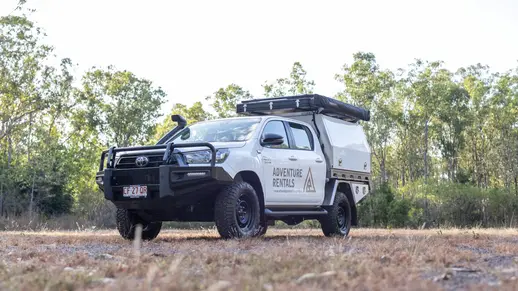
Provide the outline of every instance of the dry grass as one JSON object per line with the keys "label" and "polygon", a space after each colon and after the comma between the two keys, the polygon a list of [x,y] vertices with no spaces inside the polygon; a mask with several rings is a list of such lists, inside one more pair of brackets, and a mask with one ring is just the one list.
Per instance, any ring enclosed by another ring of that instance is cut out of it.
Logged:
{"label": "dry grass", "polygon": [[348,239],[322,237],[320,230],[269,230],[265,238],[242,240],[221,240],[214,230],[190,231],[165,230],[153,242],[142,242],[137,252],[133,242],[122,240],[115,231],[33,232],[0,232],[0,290],[289,290],[461,290],[465,288],[471,290],[518,290],[518,246],[517,229],[437,230],[381,230],[353,229]]}

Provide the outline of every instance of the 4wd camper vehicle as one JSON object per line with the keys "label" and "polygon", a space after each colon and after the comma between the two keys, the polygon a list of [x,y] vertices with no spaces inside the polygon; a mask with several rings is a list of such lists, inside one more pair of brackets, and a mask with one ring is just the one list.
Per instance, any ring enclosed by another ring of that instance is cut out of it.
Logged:
{"label": "4wd camper vehicle", "polygon": [[305,220],[318,219],[325,235],[347,236],[352,225],[357,225],[358,219],[355,205],[370,192],[371,151],[359,121],[370,121],[370,112],[325,96],[313,94],[243,101],[236,108],[239,117],[205,121],[187,126],[183,117],[175,115],[171,118],[178,124],[155,145],[118,148],[112,147],[102,153],[96,180],[105,197],[117,206],[117,227],[122,237],[132,239],[135,234],[135,225],[142,224],[142,239],[151,240],[159,234],[163,221],[191,221],[214,222],[220,235],[224,238],[243,238],[263,235],[272,222],[280,220],[290,225],[295,225]]}

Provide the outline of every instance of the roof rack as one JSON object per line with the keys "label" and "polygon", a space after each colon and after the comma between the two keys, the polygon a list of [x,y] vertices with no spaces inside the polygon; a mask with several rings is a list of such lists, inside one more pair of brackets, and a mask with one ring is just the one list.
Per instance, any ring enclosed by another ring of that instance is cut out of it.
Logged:
{"label": "roof rack", "polygon": [[306,112],[310,111],[316,113],[323,114],[332,117],[351,122],[358,122],[359,120],[370,121],[370,111],[366,109],[351,105],[332,98],[316,94],[305,94],[299,95],[269,98],[265,98],[248,100],[243,101],[236,106],[236,113],[244,115],[281,115],[286,113],[301,112]]}

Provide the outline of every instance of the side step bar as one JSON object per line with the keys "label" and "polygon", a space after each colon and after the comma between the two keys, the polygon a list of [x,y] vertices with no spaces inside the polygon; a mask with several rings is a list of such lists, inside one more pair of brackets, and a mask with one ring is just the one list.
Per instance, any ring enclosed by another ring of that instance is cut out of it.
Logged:
{"label": "side step bar", "polygon": [[265,209],[265,215],[268,217],[272,217],[293,216],[312,216],[327,215],[328,213],[325,209],[305,210],[287,210],[283,211],[281,210],[277,210],[273,211],[269,209]]}

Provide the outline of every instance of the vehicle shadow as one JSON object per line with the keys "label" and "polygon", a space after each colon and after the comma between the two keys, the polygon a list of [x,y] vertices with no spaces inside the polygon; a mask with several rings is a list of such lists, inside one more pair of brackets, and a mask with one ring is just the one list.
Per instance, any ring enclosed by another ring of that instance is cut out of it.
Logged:
{"label": "vehicle shadow", "polygon": [[[314,240],[331,239],[321,235],[277,235],[258,237],[254,238],[232,239],[225,239],[218,236],[201,235],[199,236],[186,237],[176,236],[170,236],[158,237],[153,241],[160,242],[230,242],[234,241],[239,242],[270,242],[303,241]],[[337,238],[340,240],[346,240],[349,238]]]}
{"label": "vehicle shadow", "polygon": [[425,235],[421,233],[406,233],[396,234],[392,233],[382,234],[375,233],[371,234],[367,233],[352,233],[345,237],[327,237],[322,234],[317,232],[311,233],[277,233],[267,234],[261,237],[237,239],[226,239],[222,238],[217,234],[197,234],[191,233],[187,235],[181,234],[166,234],[157,237],[154,241],[167,242],[227,242],[232,241],[255,242],[282,242],[291,241],[289,242],[303,241],[307,242],[316,240],[321,241],[325,240],[339,242],[357,241],[358,240],[366,242],[374,242],[398,240],[404,239],[406,240],[410,239],[425,240],[432,239],[435,235]]}

